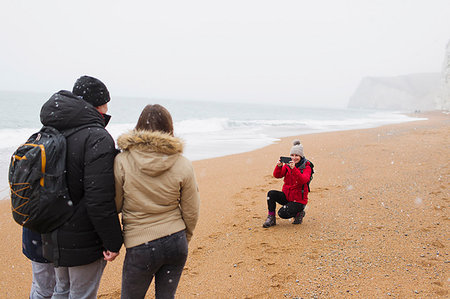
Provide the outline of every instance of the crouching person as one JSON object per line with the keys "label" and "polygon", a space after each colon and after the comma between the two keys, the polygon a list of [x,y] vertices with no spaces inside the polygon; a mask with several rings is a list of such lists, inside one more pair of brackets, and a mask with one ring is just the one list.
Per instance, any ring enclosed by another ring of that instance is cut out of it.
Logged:
{"label": "crouching person", "polygon": [[295,140],[290,151],[291,160],[287,163],[283,163],[280,158],[273,172],[273,176],[276,178],[284,178],[284,183],[281,191],[276,190],[272,190],[267,193],[268,216],[262,227],[267,228],[276,225],[276,217],[275,213],[276,207],[276,203],[282,205],[278,212],[279,217],[285,219],[293,218],[293,224],[301,224],[305,213],[304,209],[308,201],[308,182],[310,181],[312,173],[312,163],[310,162],[304,157],[303,148],[299,140]]}

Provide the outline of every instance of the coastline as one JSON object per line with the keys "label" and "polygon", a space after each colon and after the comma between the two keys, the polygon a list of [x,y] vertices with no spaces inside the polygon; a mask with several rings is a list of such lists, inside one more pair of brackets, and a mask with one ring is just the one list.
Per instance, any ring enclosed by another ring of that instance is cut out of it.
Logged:
{"label": "coastline", "polygon": [[[407,114],[403,112],[375,110],[368,111],[364,110],[332,109],[295,110],[295,113],[303,113],[300,118],[295,120],[281,119],[263,120],[267,115],[266,105],[257,112],[258,120],[247,119],[243,120],[239,116],[234,119],[218,117],[203,119],[192,119],[177,121],[175,131],[176,135],[185,141],[184,155],[192,161],[197,161],[247,152],[259,149],[277,142],[284,137],[311,134],[369,128],[424,119],[420,113],[413,113]],[[6,128],[0,129],[0,200],[9,197],[8,170],[11,155],[21,143],[38,130],[39,126],[32,128]],[[110,123],[107,128],[115,141],[123,133],[133,128],[134,124],[130,123]],[[299,109],[300,107],[290,107],[294,109]]]}
{"label": "coastline", "polygon": [[[189,256],[177,293],[180,298],[236,297],[241,298],[344,297],[355,296],[363,298],[372,297],[446,297],[448,293],[449,230],[448,203],[449,178],[450,116],[439,112],[421,113],[429,119],[358,130],[351,130],[286,137],[274,144],[249,152],[193,162],[199,184],[202,203],[199,223],[189,246]],[[271,189],[281,189],[282,181],[273,178],[271,174],[278,157],[289,150],[292,140],[298,137],[303,143],[306,157],[315,163],[315,174],[303,225],[293,225],[287,220],[280,220],[275,227],[264,229],[260,226],[266,217],[266,193]],[[5,240],[0,247],[0,253],[4,262],[0,272],[0,294],[10,298],[23,298],[27,296],[31,280],[31,265],[21,253],[21,228],[12,221],[8,200],[0,200],[1,238]],[[123,247],[119,259],[107,265],[100,287],[99,298],[120,298],[121,268],[125,252]],[[153,298],[153,284],[151,285],[148,298]]]}

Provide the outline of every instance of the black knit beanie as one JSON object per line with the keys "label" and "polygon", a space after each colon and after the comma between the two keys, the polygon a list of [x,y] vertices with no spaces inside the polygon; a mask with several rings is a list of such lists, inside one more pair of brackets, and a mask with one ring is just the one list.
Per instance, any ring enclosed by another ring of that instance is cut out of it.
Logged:
{"label": "black knit beanie", "polygon": [[72,93],[77,96],[83,97],[83,99],[91,104],[95,107],[101,106],[110,101],[110,97],[109,92],[105,85],[99,80],[93,77],[87,76],[82,76],[74,84]]}

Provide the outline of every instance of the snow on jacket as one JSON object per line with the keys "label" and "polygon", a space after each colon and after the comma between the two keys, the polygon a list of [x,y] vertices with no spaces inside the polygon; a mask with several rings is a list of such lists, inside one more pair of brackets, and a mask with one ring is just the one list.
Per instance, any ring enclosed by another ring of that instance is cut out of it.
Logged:
{"label": "snow on jacket", "polygon": [[198,219],[200,198],[193,168],[191,162],[182,155],[183,145],[180,139],[158,131],[134,131],[121,135],[118,139],[118,145],[123,151],[115,159],[114,169],[116,184],[116,204],[118,211],[122,211],[122,219],[124,234],[124,243],[127,248],[133,247],[186,229],[187,240],[190,240]]}
{"label": "snow on jacket", "polygon": [[119,251],[123,242],[120,224],[114,201],[115,194],[113,169],[114,159],[117,152],[114,141],[105,128],[105,118],[90,104],[68,91],[60,91],[52,96],[42,107],[40,117],[43,125],[51,126],[59,130],[67,130],[91,123],[92,127],[83,128],[67,138],[67,157],[66,164],[68,188],[73,203],[75,207],[75,212],[69,220],[52,234],[43,234],[44,252],[44,257],[52,261],[57,265],[69,267],[89,264],[103,257],[103,250],[109,250],[115,253]]}
{"label": "snow on jacket", "polygon": [[282,192],[286,195],[286,199],[289,201],[302,203],[303,204],[307,204],[308,200],[308,189],[307,184],[310,180],[311,172],[310,162],[303,158],[292,170],[286,163],[282,166],[276,165],[272,175],[276,178],[284,178],[284,183],[282,188]]}
{"label": "snow on jacket", "polygon": [[29,260],[40,263],[48,263],[50,262],[43,257],[42,248],[42,243],[41,234],[40,234],[25,227],[22,227],[22,252]]}

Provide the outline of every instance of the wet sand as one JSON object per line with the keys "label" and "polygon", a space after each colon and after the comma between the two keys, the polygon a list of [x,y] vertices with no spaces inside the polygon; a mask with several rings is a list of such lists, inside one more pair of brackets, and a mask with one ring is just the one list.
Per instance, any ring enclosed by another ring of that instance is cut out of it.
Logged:
{"label": "wet sand", "polygon": [[[430,119],[369,129],[305,135],[283,138],[280,142],[252,152],[193,162],[202,199],[200,219],[189,248],[189,256],[177,293],[177,298],[403,298],[445,298],[449,296],[450,278],[449,233],[450,115],[439,112],[417,114]],[[266,194],[271,189],[281,190],[282,181],[272,177],[272,171],[279,156],[288,154],[292,140],[297,138],[301,139],[307,157],[315,164],[315,172],[303,225],[293,225],[290,220],[277,219],[277,226],[266,229],[261,227],[267,215]],[[0,298],[26,298],[31,284],[31,265],[21,253],[21,228],[12,221],[8,199],[0,202],[1,245]],[[126,251],[122,247],[121,256],[106,267],[99,291],[99,298],[120,298],[121,268]],[[152,283],[147,298],[153,298],[154,287]]]}

